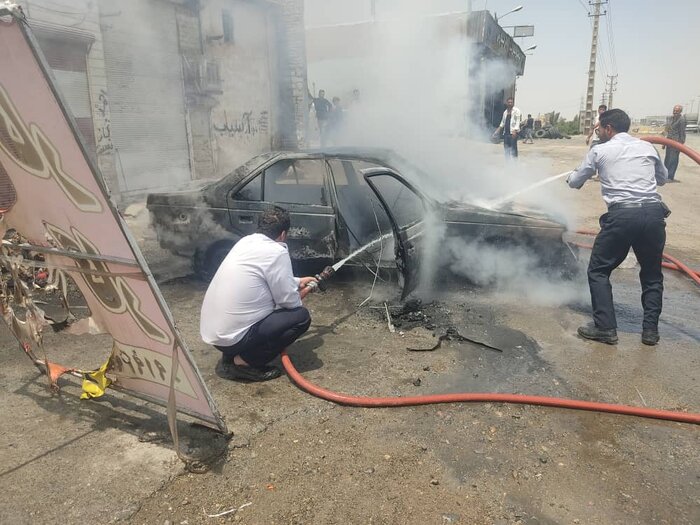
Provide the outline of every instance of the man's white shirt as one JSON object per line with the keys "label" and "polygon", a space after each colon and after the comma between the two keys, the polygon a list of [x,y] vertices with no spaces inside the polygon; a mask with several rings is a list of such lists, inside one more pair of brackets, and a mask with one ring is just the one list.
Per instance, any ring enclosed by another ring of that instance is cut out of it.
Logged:
{"label": "man's white shirt", "polygon": [[567,177],[567,182],[571,188],[581,188],[587,180],[598,172],[600,178],[601,192],[604,200],[608,206],[623,203],[641,203],[662,201],[656,186],[664,185],[667,181],[668,173],[655,148],[649,143],[631,136],[627,133],[617,133],[609,141],[594,146],[590,150],[581,165]]}
{"label": "man's white shirt", "polygon": [[[517,107],[513,107],[511,111],[510,133],[519,132],[522,120],[522,113]],[[508,110],[506,109],[503,114],[502,119],[500,125],[501,128],[504,128],[507,117]]]}
{"label": "man's white shirt", "polygon": [[294,277],[288,250],[285,244],[273,240],[262,234],[257,233],[244,237],[238,241],[221,264],[206,292],[201,311],[200,332],[203,341],[209,344],[219,346],[231,346],[240,341],[251,327],[277,309],[289,309],[302,306],[300,295],[298,291],[300,280]]}

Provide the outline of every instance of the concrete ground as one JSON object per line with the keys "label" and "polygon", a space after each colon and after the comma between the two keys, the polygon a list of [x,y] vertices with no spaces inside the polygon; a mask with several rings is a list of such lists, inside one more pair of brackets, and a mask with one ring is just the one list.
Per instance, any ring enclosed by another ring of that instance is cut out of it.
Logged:
{"label": "concrete ground", "polygon": [[[343,408],[304,394],[284,377],[258,386],[224,381],[213,374],[217,353],[198,340],[198,313],[206,285],[185,275],[188,264],[158,250],[142,214],[130,219],[157,276],[175,278],[162,284],[163,293],[233,435],[226,458],[207,474],[188,474],[172,450],[162,409],[114,393],[100,401],[80,402],[78,382],[66,379],[61,397],[51,396],[44,380],[24,357],[6,328],[0,329],[0,413],[0,523],[44,523],[123,522],[144,524],[247,523],[502,524],[506,523],[693,524],[700,521],[700,430],[695,426],[618,416],[502,404],[442,405],[395,409]],[[520,392],[700,412],[700,320],[700,298],[697,287],[685,277],[668,272],[659,347],[644,347],[639,340],[641,312],[636,269],[620,269],[613,275],[621,342],[615,347],[583,341],[574,336],[576,327],[590,318],[585,282],[575,280],[563,293],[547,298],[526,287],[518,292],[477,289],[460,282],[446,283],[423,312],[451,323],[459,330],[497,340],[502,353],[471,343],[447,341],[434,352],[409,352],[406,348],[428,348],[436,341],[428,330],[403,326],[390,334],[381,310],[355,307],[368,295],[371,283],[366,276],[346,273],[331,283],[330,291],[307,300],[314,319],[311,331],[290,352],[297,367],[311,381],[339,392],[383,396],[475,391]],[[683,159],[677,177],[683,182],[660,189],[674,213],[668,220],[668,252],[700,268],[700,245],[693,225],[700,193],[700,168]],[[522,169],[540,168],[543,178],[576,166],[587,150],[581,138],[520,145]],[[99,365],[108,353],[109,339],[46,334],[46,347],[56,361]],[[592,229],[604,208],[595,182],[576,192],[558,184],[550,196],[574,212],[577,226]],[[374,291],[373,305],[397,303],[397,290],[384,283]],[[484,146],[484,154],[500,158],[499,146]],[[700,151],[700,138],[692,136],[689,145]],[[240,507],[238,512],[208,517]]]}

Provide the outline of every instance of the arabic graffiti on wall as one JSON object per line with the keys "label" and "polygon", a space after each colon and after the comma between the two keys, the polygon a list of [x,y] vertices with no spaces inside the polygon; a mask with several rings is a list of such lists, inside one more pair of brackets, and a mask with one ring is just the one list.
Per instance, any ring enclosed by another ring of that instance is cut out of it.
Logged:
{"label": "arabic graffiti on wall", "polygon": [[222,136],[232,137],[243,136],[253,137],[259,134],[269,134],[269,115],[267,111],[256,112],[251,110],[241,113],[240,118],[230,118],[225,110],[223,113],[223,122],[214,122],[213,126],[214,130]]}
{"label": "arabic graffiti on wall", "polygon": [[107,153],[113,150],[114,147],[111,138],[111,119],[109,113],[109,103],[106,91],[107,90],[101,89],[99,94],[98,101],[95,105],[95,109],[100,116],[102,124],[97,126],[97,133],[96,154],[101,155]]}

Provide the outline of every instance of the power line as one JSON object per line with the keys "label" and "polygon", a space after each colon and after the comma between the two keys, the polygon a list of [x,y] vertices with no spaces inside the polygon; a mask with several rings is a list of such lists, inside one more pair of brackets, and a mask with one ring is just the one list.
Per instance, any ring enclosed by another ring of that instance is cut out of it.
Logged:
{"label": "power line", "polygon": [[614,73],[617,74],[617,69],[616,54],[614,42],[613,26],[611,18],[611,0],[608,0],[607,17],[606,24],[607,22],[607,33],[608,37],[609,49],[611,59],[611,63]]}

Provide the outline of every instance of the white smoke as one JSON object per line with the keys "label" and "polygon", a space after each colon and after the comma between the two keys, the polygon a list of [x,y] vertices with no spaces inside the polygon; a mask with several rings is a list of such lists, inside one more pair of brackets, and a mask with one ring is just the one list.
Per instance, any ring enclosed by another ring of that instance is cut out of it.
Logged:
{"label": "white smoke", "polygon": [[[310,77],[319,89],[325,89],[329,97],[340,96],[345,109],[343,125],[330,135],[331,144],[342,146],[377,147],[392,149],[421,168],[431,178],[417,182],[431,195],[443,202],[454,201],[480,205],[524,188],[554,173],[548,160],[540,159],[505,163],[502,147],[489,143],[488,139],[494,130],[483,123],[483,96],[507,90],[515,78],[514,68],[505,61],[483,61],[463,31],[464,15],[424,16],[432,2],[423,1],[415,4],[402,3],[401,11],[394,12],[391,19],[374,23],[369,34],[371,52],[367,56],[342,59],[335,58],[320,65],[310,64]],[[537,286],[521,290],[519,282],[533,283],[540,272],[532,255],[523,251],[502,249],[463,239],[451,239],[447,246],[442,221],[427,217],[421,265],[420,293],[428,294],[445,245],[454,261],[452,270],[478,283],[511,290],[531,298],[556,295],[549,281],[541,279]],[[550,184],[519,197],[519,203],[570,224],[572,211],[563,205]],[[489,93],[470,92],[470,86],[483,86]],[[352,100],[351,93],[356,88],[360,93],[359,102]],[[565,302],[572,294],[563,290],[559,295]],[[517,207],[507,204],[508,211],[517,211]]]}

